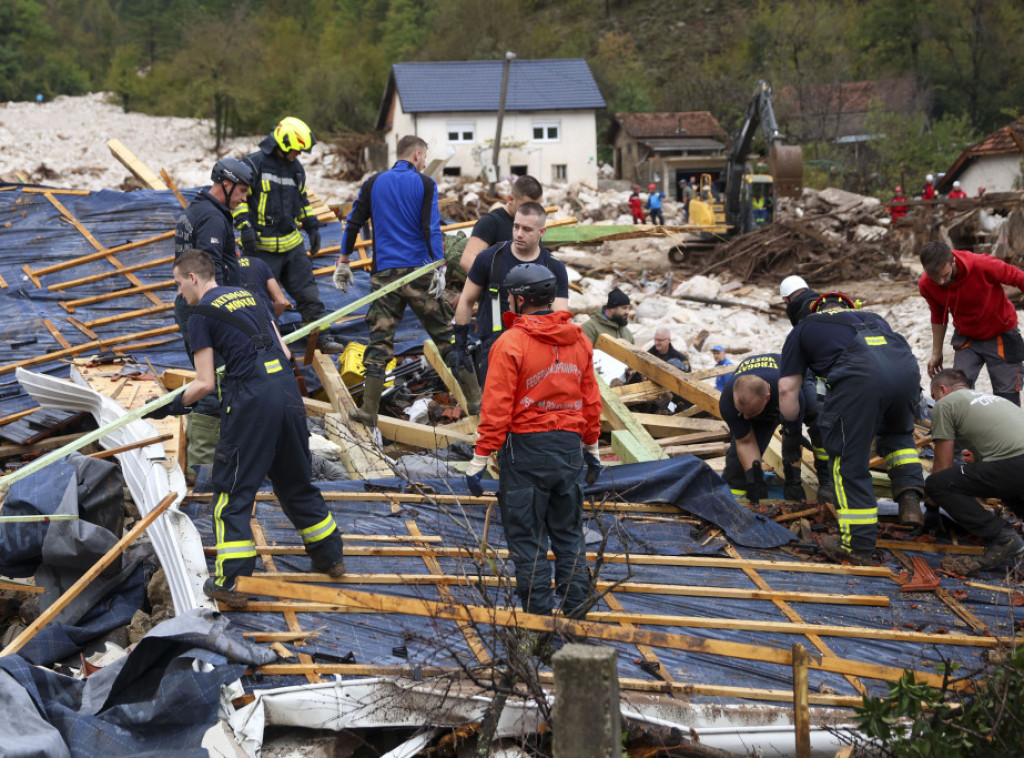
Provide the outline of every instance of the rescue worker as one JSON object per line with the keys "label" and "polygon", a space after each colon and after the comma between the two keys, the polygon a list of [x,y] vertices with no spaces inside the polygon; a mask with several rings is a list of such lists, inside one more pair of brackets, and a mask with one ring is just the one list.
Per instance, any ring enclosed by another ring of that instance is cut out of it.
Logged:
{"label": "rescue worker", "polygon": [[920,258],[924,271],[918,282],[919,291],[928,303],[931,317],[932,353],[928,365],[929,376],[933,376],[943,368],[943,345],[948,319],[952,318],[954,331],[951,342],[954,350],[953,367],[964,371],[972,385],[984,365],[987,369],[994,393],[1020,406],[1021,370],[1024,359],[1024,341],[1019,330],[1016,310],[1003,289],[1005,284],[1024,290],[1024,271],[996,258],[963,250],[952,250],[944,242],[930,242],[921,249]]}
{"label": "rescue worker", "polygon": [[[714,345],[711,350],[713,358],[715,361],[715,367],[734,365],[733,361],[727,357],[725,347],[721,345]],[[720,392],[724,389],[730,378],[730,374],[722,374],[716,377],[716,389]]]}
{"label": "rescue worker", "polygon": [[171,402],[147,415],[153,418],[189,413],[196,402],[216,388],[214,352],[224,357],[226,372],[221,384],[225,413],[211,479],[215,491],[213,518],[217,552],[214,575],[206,580],[203,593],[234,608],[244,607],[249,598],[234,589],[236,577],[252,575],[257,554],[250,523],[255,495],[265,476],[269,477],[284,512],[299,531],[314,570],[337,578],[345,573],[341,535],[319,491],[311,482],[311,460],[305,414],[294,376],[287,366],[291,358],[264,303],[249,291],[235,286],[221,287],[215,282],[213,261],[203,251],[193,250],[181,254],[173,267],[179,294],[195,309],[188,326],[195,353],[196,379]]}
{"label": "rescue worker", "polygon": [[491,355],[490,380],[486,383],[474,457],[466,471],[467,488],[476,496],[483,493],[480,481],[489,456],[497,451],[501,473],[498,496],[505,538],[515,566],[517,593],[526,612],[550,615],[555,606],[547,557],[548,542],[555,555],[555,592],[562,597],[561,609],[567,616],[581,616],[586,610],[590,588],[582,521],[583,505],[580,481],[586,465],[588,483],[593,483],[599,473],[598,440],[600,429],[601,399],[594,372],[592,347],[567,311],[550,311],[556,292],[556,278],[547,267],[530,262],[511,269],[503,284],[511,310],[503,316],[507,327],[496,342]]}
{"label": "rescue worker", "polygon": [[934,178],[933,174],[926,174],[926,182],[922,192],[922,200],[931,200],[935,199],[936,195],[934,184]]}
{"label": "rescue worker", "polygon": [[957,180],[953,182],[952,188],[947,195],[948,199],[966,199],[968,196],[966,192],[962,189],[961,181]]}
{"label": "rescue worker", "polygon": [[811,288],[802,277],[795,275],[784,278],[780,285],[780,294],[786,306],[786,312],[791,324],[795,326],[810,313],[810,306],[819,298],[819,294]]}
{"label": "rescue worker", "polygon": [[[248,203],[236,211],[236,223],[244,235],[250,226],[254,233],[249,244],[243,235],[243,249],[249,257],[261,259],[269,266],[275,277],[294,301],[303,323],[307,324],[318,320],[328,313],[320,298],[310,257],[316,255],[321,245],[320,225],[307,198],[305,172],[298,158],[300,153],[310,151],[317,142],[307,123],[297,118],[287,117],[277,124],[272,132],[260,142],[259,150],[247,157],[255,168],[256,178]],[[319,333],[317,347],[324,353],[340,353],[345,346],[327,333]],[[308,235],[309,255],[304,244],[300,226]]]}
{"label": "rescue worker", "polygon": [[[444,257],[436,183],[422,172],[426,166],[427,144],[421,137],[406,135],[397,144],[397,161],[392,168],[374,175],[365,181],[347,219],[334,275],[335,287],[346,290],[353,277],[348,261],[363,225],[372,218],[374,229],[374,252],[371,277],[371,292],[381,288],[415,269]],[[365,319],[371,336],[363,360],[366,372],[361,407],[350,409],[350,418],[375,427],[387,364],[392,360],[394,335],[407,305],[412,309],[445,359],[452,348],[452,309],[445,298],[444,274],[435,270],[372,302]],[[479,412],[480,390],[476,372],[462,369],[456,376],[467,398],[467,413],[474,415]]]}
{"label": "rescue worker", "polygon": [[[997,396],[972,390],[967,375],[956,369],[945,369],[932,378],[931,393],[936,402],[932,415],[932,433],[935,449],[934,465],[924,487],[929,500],[927,519],[928,525],[937,525],[940,507],[966,530],[986,543],[984,554],[973,559],[980,569],[993,569],[1024,557],[1024,542],[1011,524],[979,503],[978,498],[1002,497],[1003,504],[1019,517],[1024,518],[1024,410]],[[954,445],[957,441],[972,453],[973,461],[954,465]]]}
{"label": "rescue worker", "polygon": [[[762,456],[781,420],[779,412],[779,354],[751,355],[740,362],[722,390],[719,400],[720,417],[729,427],[731,442],[726,454],[722,476],[736,497],[745,497],[754,505],[768,496],[764,480]],[[801,419],[783,424],[784,496],[787,501],[801,501],[804,497],[800,468],[801,448]],[[814,398],[807,397],[805,392],[800,398],[801,416],[809,424],[816,420]]]}
{"label": "rescue worker", "polygon": [[894,189],[894,196],[891,198],[888,210],[894,226],[898,224],[901,219],[905,217],[909,210],[908,201],[903,192],[902,186],[897,185]]}
{"label": "rescue worker", "polygon": [[649,193],[647,205],[648,207],[650,218],[652,224],[664,225],[663,208],[663,201],[666,195],[658,189],[656,184],[653,183],[649,185]]}
{"label": "rescue worker", "polygon": [[[470,270],[456,309],[452,349],[448,356],[449,364],[454,372],[475,370],[481,384],[485,382],[489,351],[503,329],[502,314],[508,311],[507,293],[502,291],[500,285],[515,266],[528,262],[535,262],[550,269],[556,277],[557,287],[553,311],[568,311],[568,277],[564,264],[556,260],[541,243],[546,227],[547,214],[539,203],[527,202],[519,206],[515,215],[512,240],[493,245],[476,256]],[[478,303],[475,332],[480,341],[474,361],[469,354],[469,337],[474,306]]]}
{"label": "rescue worker", "polygon": [[628,199],[628,203],[633,221],[633,225],[644,224],[646,220],[643,209],[643,203],[639,193],[640,187],[637,185],[633,185],[631,194]]}
{"label": "rescue worker", "polygon": [[584,333],[594,345],[601,334],[607,334],[613,337],[623,339],[632,344],[635,342],[633,335],[628,326],[631,302],[628,296],[617,287],[610,291],[605,305],[602,309],[601,314],[592,314],[582,327]]}
{"label": "rescue worker", "polygon": [[812,307],[812,314],[792,329],[785,342],[780,363],[779,402],[783,423],[800,420],[800,397],[807,369],[825,380],[828,389],[818,423],[832,469],[841,538],[824,537],[820,547],[832,560],[871,563],[877,535],[877,507],[869,467],[872,439],[876,442],[877,453],[885,458],[894,496],[899,504],[901,524],[923,525],[920,502],[923,491],[923,474],[912,434],[916,407],[920,397],[919,374],[916,360],[905,339],[877,314],[852,310],[853,302],[839,292],[823,295]]}
{"label": "rescue worker", "polygon": [[510,193],[503,206],[487,213],[477,221],[461,255],[459,262],[465,272],[469,272],[477,256],[486,249],[496,244],[512,240],[514,220],[518,208],[525,202],[541,203],[543,188],[539,181],[531,176],[525,175],[517,178],[512,185]]}
{"label": "rescue worker", "polygon": [[[214,265],[215,281],[221,286],[237,286],[241,284],[241,273],[236,251],[232,211],[244,204],[245,197],[254,181],[255,173],[250,163],[234,158],[225,158],[216,162],[211,173],[212,186],[201,190],[177,220],[175,231],[175,259],[188,250],[199,249],[209,255]],[[220,401],[214,393],[197,401],[195,411],[189,418],[186,430],[186,450],[185,473],[189,483],[195,480],[195,466],[212,463],[220,427]],[[194,363],[187,325],[193,309],[179,293],[174,300],[174,318],[183,338],[190,360]]]}
{"label": "rescue worker", "polygon": [[279,318],[291,305],[269,267],[261,259],[244,256],[238,259],[241,276],[241,285],[246,289],[261,297],[269,309],[273,311],[275,318]]}

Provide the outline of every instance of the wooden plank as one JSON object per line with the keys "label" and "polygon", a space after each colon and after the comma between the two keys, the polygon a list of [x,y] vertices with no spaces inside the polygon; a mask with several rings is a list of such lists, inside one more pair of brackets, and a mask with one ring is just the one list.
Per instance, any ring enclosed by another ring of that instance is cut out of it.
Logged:
{"label": "wooden plank", "polygon": [[658,444],[664,447],[671,447],[676,445],[699,444],[699,443],[712,442],[729,441],[730,436],[727,430],[723,432],[694,432],[670,437],[660,438],[657,440]]}
{"label": "wooden plank", "polygon": [[130,544],[134,542],[177,499],[177,493],[171,492],[147,514],[126,534],[120,539],[87,571],[58,598],[53,604],[48,607],[0,653],[0,658],[19,651],[47,624],[58,616],[86,587],[100,576],[104,570],[112,564]]}
{"label": "wooden plank", "polygon": [[149,284],[135,286],[93,296],[65,301],[59,301],[59,305],[70,313],[74,313],[77,307],[88,305],[134,295],[144,295],[157,305],[163,305],[162,301],[152,293],[157,290],[175,287],[174,279]]}
{"label": "wooden plank", "polygon": [[737,364],[726,364],[728,365],[717,366],[692,372],[688,375],[693,379],[700,380],[704,380],[721,376],[733,373]]}
{"label": "wooden plank", "polygon": [[612,431],[619,430],[625,430],[629,431],[640,447],[647,451],[652,456],[650,460],[658,460],[667,458],[666,454],[641,424],[637,420],[632,412],[628,409],[600,376],[595,374],[596,380],[600,390],[602,399],[602,418],[607,421]]}
{"label": "wooden plank", "polygon": [[82,285],[92,283],[128,273],[132,273],[161,265],[174,263],[174,255],[134,264],[114,270],[54,283],[46,286],[49,291],[61,291]]}
{"label": "wooden plank", "polygon": [[161,168],[160,172],[160,176],[163,181],[169,188],[172,191],[182,208],[187,208],[188,204],[186,200],[173,180],[165,169]]}
{"label": "wooden plank", "polygon": [[[838,594],[782,590],[767,590],[727,587],[644,583],[631,581],[621,582],[598,581],[596,587],[598,591],[612,590],[623,593],[727,599],[797,602],[874,607],[890,607],[889,597],[882,595]],[[515,585],[515,578],[453,574],[431,575],[398,573],[348,574],[329,581],[333,583],[425,585],[443,584],[472,586],[481,582],[487,586]],[[344,534],[345,542],[412,541],[410,537],[400,536],[393,537]],[[278,578],[288,581],[324,583],[323,574],[314,573],[290,572]],[[439,543],[442,537],[423,537],[416,541],[426,543]],[[216,549],[204,548],[207,554],[214,555]],[[288,546],[274,546],[275,551]],[[294,554],[301,554],[301,550],[296,547]],[[263,556],[262,548],[257,548]]]}
{"label": "wooden plank", "polygon": [[721,418],[718,407],[719,391],[693,378],[688,374],[653,356],[645,350],[623,340],[603,334],[598,337],[595,347],[615,358],[641,374],[717,418]]}
{"label": "wooden plank", "polygon": [[167,231],[142,240],[127,243],[102,250],[38,269],[33,269],[26,265],[21,268],[37,286],[41,286],[37,278],[42,276],[104,258],[110,255],[131,250],[161,241],[173,238],[175,231]]}
{"label": "wooden plank", "polygon": [[810,724],[808,696],[808,654],[806,648],[799,644],[794,644],[792,649],[793,661],[794,696],[794,720],[795,754],[796,758],[811,758],[810,735]]}
{"label": "wooden plank", "polygon": [[[335,604],[343,607],[392,614],[402,614],[491,625],[530,629],[547,632],[566,632],[595,639],[645,645],[746,660],[752,660],[786,666],[792,666],[792,651],[761,645],[737,643],[644,629],[633,629],[523,612],[518,609],[508,610],[470,605],[453,604],[403,597],[300,584],[243,576],[236,580],[237,590],[243,593]],[[898,681],[905,673],[904,669],[841,658],[823,658],[809,661],[809,668],[838,673],[849,673],[889,681]],[[945,684],[943,675],[914,670],[915,681],[935,687]],[[953,681],[953,689],[969,689],[971,684]]]}
{"label": "wooden plank", "polygon": [[[674,678],[671,673],[661,662],[658,658],[653,648],[647,645],[640,644],[636,646],[645,662],[650,665],[654,676],[668,682],[673,682]],[[623,609],[622,605],[613,593],[609,592],[603,596],[603,600],[614,612],[621,613]],[[621,626],[628,628],[633,628],[633,624],[624,620],[619,622]]]}
{"label": "wooden plank", "polygon": [[306,415],[316,417],[323,418],[328,414],[334,412],[331,404],[326,402],[307,397],[303,397],[303,403],[306,411]]}
{"label": "wooden plank", "polygon": [[324,417],[327,436],[341,448],[341,461],[355,478],[389,477],[394,475],[390,465],[375,441],[373,430],[358,422],[350,422],[348,412],[356,406],[339,373],[332,357],[316,350],[313,361],[313,365],[332,405],[337,412]]}
{"label": "wooden plank", "polygon": [[984,554],[985,546],[957,545],[938,543],[929,543],[912,541],[878,540],[876,546],[883,549],[950,554],[979,555]]}
{"label": "wooden plank", "polygon": [[703,458],[720,456],[725,455],[729,447],[729,443],[725,442],[712,442],[706,443],[670,446],[665,448],[665,452],[669,455],[673,457],[685,455],[691,455]]}
{"label": "wooden plank", "polygon": [[136,333],[108,338],[101,341],[97,340],[57,351],[0,366],[0,374],[9,373],[19,367],[26,367],[40,364],[95,349],[106,349],[112,345],[126,343],[141,339],[178,332],[178,326],[172,325]]}
{"label": "wooden plank", "polygon": [[[163,304],[142,309],[138,309],[124,312],[109,316],[98,318],[81,323],[87,328],[92,329],[92,328],[130,320],[140,317],[151,316],[173,310],[174,306],[173,303],[163,303]],[[93,339],[98,338],[94,336]]]}
{"label": "wooden plank", "polygon": [[[462,388],[441,356],[439,351],[432,339],[427,339],[424,344],[424,355],[427,361],[434,369],[449,392],[456,400],[462,409],[468,413],[468,402]],[[470,416],[474,421],[474,425],[479,422],[479,416]]]}
{"label": "wooden plank", "polygon": [[622,429],[611,431],[611,445],[616,456],[624,463],[633,463],[660,460],[662,457],[656,457],[650,450],[639,443],[629,430]]}
{"label": "wooden plank", "polygon": [[685,433],[698,432],[711,432],[728,433],[728,426],[722,421],[715,419],[689,417],[676,414],[671,416],[645,413],[633,413],[638,421],[655,437],[676,436]]}
{"label": "wooden plank", "polygon": [[433,450],[440,447],[445,447],[455,442],[461,442],[471,445],[475,444],[475,435],[450,431],[447,426],[442,425],[434,426],[416,423],[406,420],[378,414],[378,422],[377,427],[384,438],[397,443],[426,450]]}
{"label": "wooden plank", "polygon": [[140,160],[121,142],[117,139],[111,139],[106,144],[113,156],[137,179],[150,189],[159,190],[168,190],[167,185],[150,169]]}
{"label": "wooden plank", "polygon": [[[86,239],[97,251],[105,251],[104,247],[71,213],[66,207],[51,194],[43,194],[47,199]],[[122,271],[126,267],[113,255],[107,250],[105,256],[106,260],[123,274],[132,285],[138,286],[143,283],[132,273]],[[158,305],[161,301],[152,293],[146,292],[145,296]]]}
{"label": "wooden plank", "polygon": [[71,343],[65,338],[63,336],[49,318],[43,318],[42,323],[47,330],[63,348],[67,348],[71,347]]}

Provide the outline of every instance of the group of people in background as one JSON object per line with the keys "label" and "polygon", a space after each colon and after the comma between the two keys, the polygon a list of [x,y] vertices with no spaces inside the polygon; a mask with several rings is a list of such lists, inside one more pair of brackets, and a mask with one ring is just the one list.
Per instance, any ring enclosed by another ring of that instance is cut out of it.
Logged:
{"label": "group of people in background", "polygon": [[[894,189],[892,197],[887,206],[893,225],[899,224],[909,211],[909,198],[905,195],[904,188],[898,184]],[[923,201],[933,201],[938,198],[935,186],[935,178],[932,173],[925,176],[925,183],[919,199]],[[968,194],[963,188],[961,181],[955,180],[946,196],[948,200],[968,199]],[[983,197],[987,187],[978,185],[978,198]]]}

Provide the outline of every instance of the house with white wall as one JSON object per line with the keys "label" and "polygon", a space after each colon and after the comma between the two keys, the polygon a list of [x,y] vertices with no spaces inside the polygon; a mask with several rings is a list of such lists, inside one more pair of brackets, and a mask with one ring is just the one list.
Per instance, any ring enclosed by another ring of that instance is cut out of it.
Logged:
{"label": "house with white wall", "polygon": [[971,146],[960,155],[936,185],[936,189],[943,194],[951,189],[953,181],[959,180],[964,190],[972,197],[977,196],[978,186],[984,186],[987,192],[1007,192],[1019,188],[1024,179],[1021,172],[1024,165],[1024,118],[1019,118]]}
{"label": "house with white wall", "polygon": [[[583,182],[596,186],[598,178],[596,112],[606,106],[587,63],[581,59],[512,60],[508,61],[509,71],[498,164],[498,178],[528,174],[547,184]],[[396,159],[396,144],[401,137],[411,133],[425,139],[429,146],[428,160],[450,156],[442,173],[473,178],[483,175],[491,163],[500,105],[504,60],[481,61],[411,62],[393,64],[375,127],[383,134],[389,167]]]}

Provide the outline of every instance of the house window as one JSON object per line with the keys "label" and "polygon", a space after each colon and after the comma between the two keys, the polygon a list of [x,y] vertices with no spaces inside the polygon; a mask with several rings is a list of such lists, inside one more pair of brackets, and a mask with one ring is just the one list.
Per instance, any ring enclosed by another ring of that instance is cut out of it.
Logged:
{"label": "house window", "polygon": [[449,167],[447,166],[443,168],[442,173],[443,176],[448,176],[457,177],[461,176],[461,167]]}
{"label": "house window", "polygon": [[567,181],[567,164],[552,164],[552,175],[553,181]]}
{"label": "house window", "polygon": [[448,122],[446,126],[447,140],[450,143],[470,143],[475,142],[475,122]]}
{"label": "house window", "polygon": [[534,121],[532,127],[532,139],[536,142],[556,142],[560,141],[560,121]]}
{"label": "house window", "polygon": [[512,175],[517,176],[523,176],[527,175],[528,171],[528,166],[524,165],[511,165],[509,170]]}

